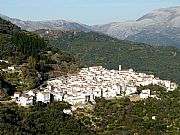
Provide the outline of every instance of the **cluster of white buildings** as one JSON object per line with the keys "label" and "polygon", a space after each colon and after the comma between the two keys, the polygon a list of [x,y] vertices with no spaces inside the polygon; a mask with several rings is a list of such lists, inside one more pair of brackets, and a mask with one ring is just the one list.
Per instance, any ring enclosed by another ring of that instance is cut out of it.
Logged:
{"label": "cluster of white buildings", "polygon": [[51,96],[50,92],[35,90],[31,90],[29,91],[19,92],[15,92],[14,95],[13,99],[15,99],[13,100],[21,106],[31,106],[35,104],[35,102],[40,102],[48,104],[51,102]]}
{"label": "cluster of white buildings", "polygon": [[[168,90],[166,91],[171,91],[178,87],[177,86],[176,83],[171,83],[170,81],[166,80],[161,80],[153,75],[148,75],[144,73],[138,73],[133,71],[133,69],[123,70],[121,69],[121,65],[119,65],[119,70],[108,70],[102,67],[103,66],[98,66],[86,68],[82,68],[82,69],[78,74],[63,76],[56,78],[51,79],[47,81],[47,87],[42,91],[37,92],[29,91],[26,95],[35,97],[36,101],[40,101],[46,103],[50,102],[50,94],[53,95],[53,100],[58,101],[65,101],[71,104],[72,105],[82,104],[88,101],[94,102],[95,98],[97,97],[112,98],[131,95],[137,92],[137,87],[139,86],[143,86],[151,84],[154,84],[159,85],[164,87]],[[150,90],[143,90],[141,94],[140,95],[141,98],[146,98],[150,97]],[[22,98],[24,98],[28,99],[26,101],[30,100],[32,98],[28,97],[24,97],[22,96],[19,100],[19,105],[23,105],[25,101],[26,100]],[[48,96],[45,94],[49,94]]]}

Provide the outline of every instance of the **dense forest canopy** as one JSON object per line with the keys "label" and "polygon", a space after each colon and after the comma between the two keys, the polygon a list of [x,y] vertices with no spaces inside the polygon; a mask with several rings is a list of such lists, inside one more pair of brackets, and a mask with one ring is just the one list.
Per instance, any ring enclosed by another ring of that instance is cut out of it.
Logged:
{"label": "dense forest canopy", "polygon": [[32,56],[34,57],[42,51],[46,49],[47,47],[47,45],[44,40],[36,35],[28,35],[27,33],[21,32],[15,32],[12,37],[12,40],[14,44],[16,44],[18,50],[27,56]]}
{"label": "dense forest canopy", "polygon": [[58,134],[65,135],[89,135],[94,134],[94,133],[84,126],[81,122],[77,120],[73,117],[64,113],[63,114],[63,109],[69,108],[69,104],[62,102],[60,103],[54,103],[50,105],[37,104],[31,108],[22,108],[12,104],[13,105],[6,105],[0,104],[0,134],[3,135],[12,135],[16,134],[23,135],[52,135],[50,134],[56,135],[60,135]]}

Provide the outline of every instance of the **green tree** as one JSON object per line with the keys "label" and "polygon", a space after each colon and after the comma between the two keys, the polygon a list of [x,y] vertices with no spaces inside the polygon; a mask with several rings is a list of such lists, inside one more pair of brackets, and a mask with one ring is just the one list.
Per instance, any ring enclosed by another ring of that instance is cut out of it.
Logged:
{"label": "green tree", "polygon": [[36,59],[31,56],[29,56],[28,60],[28,64],[30,68],[35,69],[36,65]]}

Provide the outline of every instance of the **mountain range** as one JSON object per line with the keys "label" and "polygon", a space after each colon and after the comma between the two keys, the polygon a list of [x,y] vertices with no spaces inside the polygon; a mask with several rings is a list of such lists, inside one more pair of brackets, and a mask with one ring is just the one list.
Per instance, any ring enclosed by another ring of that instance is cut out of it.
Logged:
{"label": "mountain range", "polygon": [[93,26],[93,30],[99,32],[101,32],[110,36],[115,37],[119,39],[128,40],[138,42],[140,42],[153,45],[174,45],[178,47],[180,47],[180,7],[173,7],[169,8],[166,8],[155,10],[151,12],[136,20],[123,22],[116,22],[103,25],[99,25]]}
{"label": "mountain range", "polygon": [[63,20],[55,20],[39,21],[24,21],[19,19],[13,18],[11,18],[2,14],[0,14],[0,16],[1,18],[9,21],[25,30],[30,31],[35,31],[41,29],[58,30],[63,30],[67,31],[72,30],[89,31],[90,31],[89,26],[79,23],[71,21]]}
{"label": "mountain range", "polygon": [[151,12],[147,14],[136,20],[127,21],[123,22],[114,22],[102,25],[98,25],[90,26],[83,24],[71,21],[62,20],[40,21],[24,21],[17,19],[11,18],[1,14],[0,15],[1,18],[8,20],[26,30],[30,31],[34,31],[39,29],[60,30],[76,30],[88,32],[89,31],[93,31],[105,34],[115,38],[123,40],[127,40],[136,42],[140,42],[153,45],[162,45],[175,46],[179,48],[180,48],[180,6],[176,7],[173,7],[165,8],[154,10]]}

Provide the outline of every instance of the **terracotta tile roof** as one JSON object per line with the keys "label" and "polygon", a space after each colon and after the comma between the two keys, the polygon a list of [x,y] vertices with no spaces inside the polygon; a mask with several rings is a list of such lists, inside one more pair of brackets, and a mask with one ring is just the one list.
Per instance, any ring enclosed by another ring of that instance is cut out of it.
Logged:
{"label": "terracotta tile roof", "polygon": [[23,93],[18,91],[16,92],[14,93],[16,94],[21,94]]}
{"label": "terracotta tile roof", "polygon": [[40,92],[43,94],[50,94],[50,92]]}

